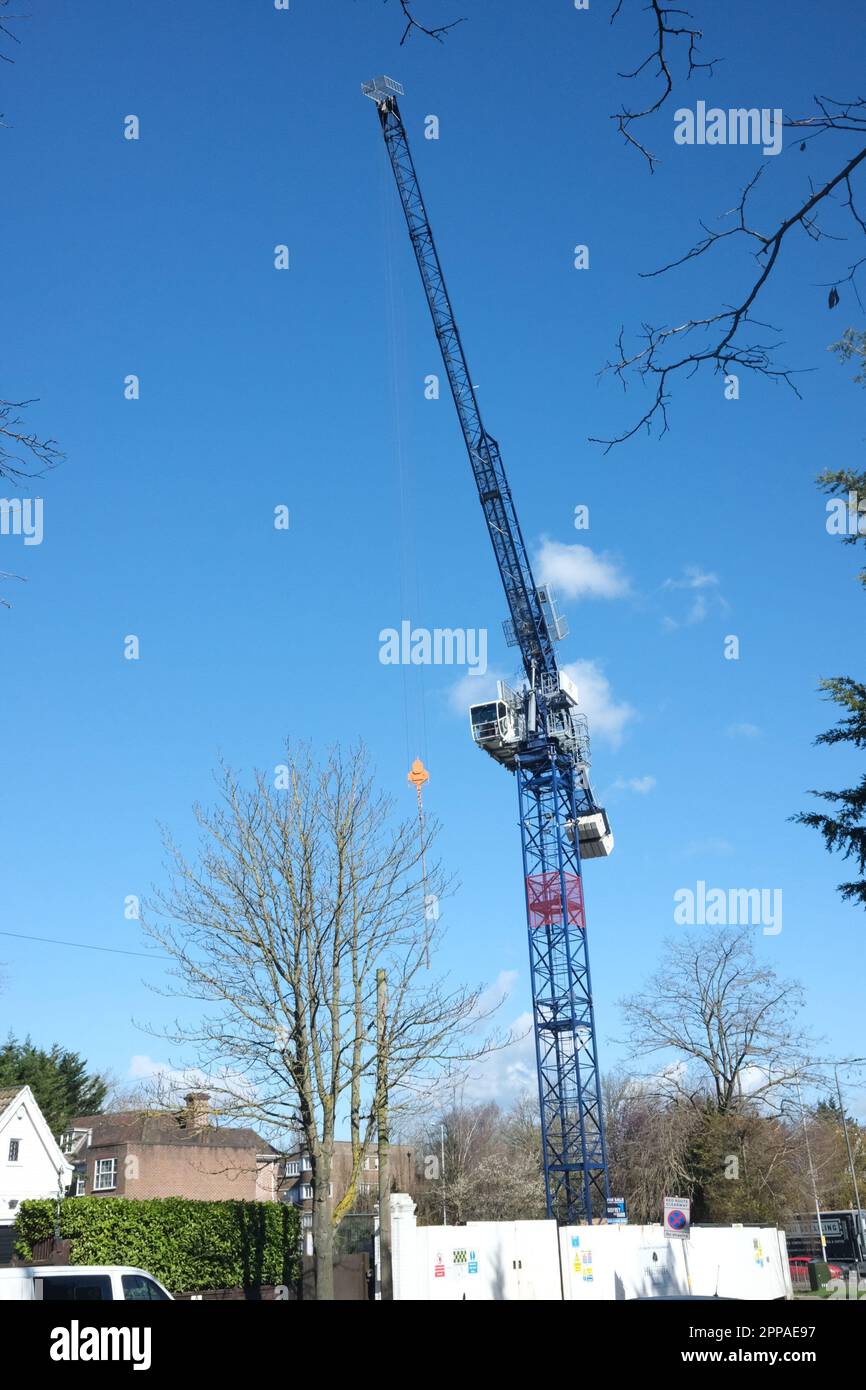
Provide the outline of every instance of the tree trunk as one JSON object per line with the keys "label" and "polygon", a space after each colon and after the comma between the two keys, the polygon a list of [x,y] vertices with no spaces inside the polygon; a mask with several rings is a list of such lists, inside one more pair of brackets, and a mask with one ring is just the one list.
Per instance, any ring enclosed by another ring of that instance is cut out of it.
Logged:
{"label": "tree trunk", "polygon": [[334,1236],[331,1209],[327,1196],[328,1185],[326,1179],[323,1185],[317,1182],[314,1189],[313,1223],[312,1227],[315,1267],[316,1301],[334,1301],[334,1279],[333,1268]]}

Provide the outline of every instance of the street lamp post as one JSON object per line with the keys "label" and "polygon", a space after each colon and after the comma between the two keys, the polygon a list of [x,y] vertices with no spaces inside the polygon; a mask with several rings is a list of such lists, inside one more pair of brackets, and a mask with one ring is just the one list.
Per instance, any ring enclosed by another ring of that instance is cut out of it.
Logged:
{"label": "street lamp post", "polygon": [[[838,1070],[838,1064],[834,1064],[834,1072],[838,1099],[845,1141],[854,1197],[854,1207],[856,1215],[856,1228],[858,1259],[866,1258],[864,1247],[861,1204],[855,1166],[852,1152]],[[866,1058],[846,1059],[846,1064],[851,1065],[866,1062]]]}
{"label": "street lamp post", "polygon": [[823,1262],[827,1262],[826,1240],[822,1225],[816,1178],[802,1098],[799,1074],[795,1074],[795,1078],[801,1118],[813,1191],[818,1228],[821,1244]]}

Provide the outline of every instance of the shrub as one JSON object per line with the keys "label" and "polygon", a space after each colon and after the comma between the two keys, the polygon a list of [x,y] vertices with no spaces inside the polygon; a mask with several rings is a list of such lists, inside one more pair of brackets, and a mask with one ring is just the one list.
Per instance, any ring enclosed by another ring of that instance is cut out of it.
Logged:
{"label": "shrub", "polygon": [[[282,1203],[235,1201],[201,1201],[182,1198],[134,1200],[117,1197],[76,1197],[60,1202],[60,1238],[70,1240],[70,1263],[74,1265],[132,1265],[150,1272],[173,1293],[237,1287],[254,1288],[264,1284],[290,1285],[299,1275],[299,1220],[297,1210]],[[17,1221],[16,1255],[31,1260],[33,1244],[54,1235],[57,1202],[50,1199],[22,1201]]]}

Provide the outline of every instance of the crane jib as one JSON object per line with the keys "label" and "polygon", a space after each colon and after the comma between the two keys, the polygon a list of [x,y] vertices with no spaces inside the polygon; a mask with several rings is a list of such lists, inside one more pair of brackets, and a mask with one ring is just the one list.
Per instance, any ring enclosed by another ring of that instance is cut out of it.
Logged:
{"label": "crane jib", "polygon": [[497,443],[484,429],[467,363],[396,99],[390,95],[377,104],[385,141],[450,386],[510,612],[514,634],[530,682],[540,674],[556,677],[558,669],[552,637],[541,605]]}

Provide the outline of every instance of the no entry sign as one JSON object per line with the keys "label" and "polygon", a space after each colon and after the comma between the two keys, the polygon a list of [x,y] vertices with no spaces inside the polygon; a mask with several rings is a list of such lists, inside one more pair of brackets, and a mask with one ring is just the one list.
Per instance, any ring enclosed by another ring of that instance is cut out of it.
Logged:
{"label": "no entry sign", "polygon": [[687,1239],[690,1233],[690,1199],[664,1198],[664,1208],[663,1223],[665,1236],[670,1238]]}

